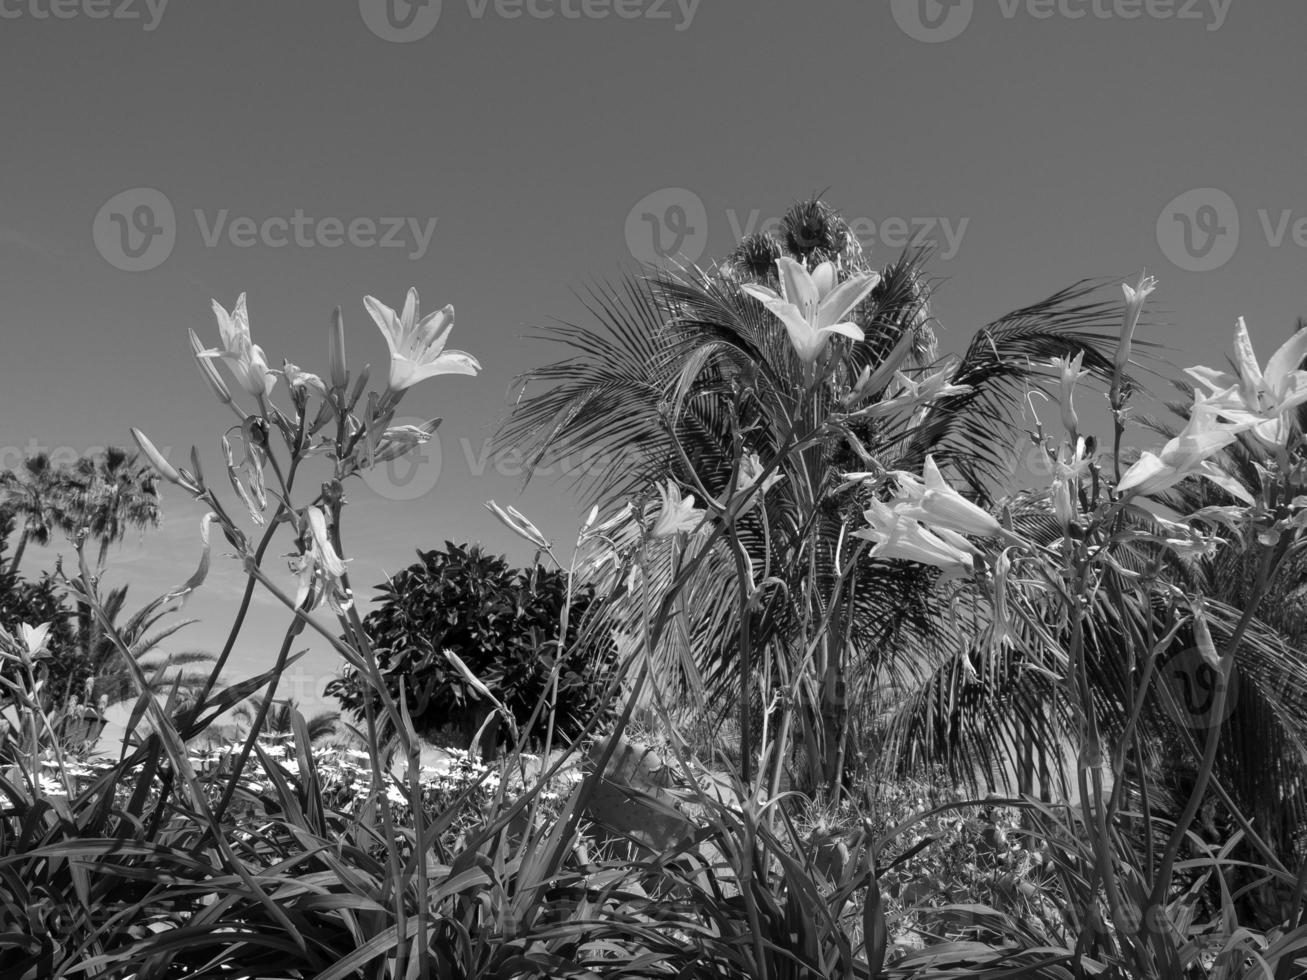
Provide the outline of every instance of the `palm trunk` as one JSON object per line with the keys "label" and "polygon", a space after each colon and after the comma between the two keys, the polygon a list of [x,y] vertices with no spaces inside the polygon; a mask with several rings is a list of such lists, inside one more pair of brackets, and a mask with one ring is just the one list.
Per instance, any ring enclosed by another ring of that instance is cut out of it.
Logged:
{"label": "palm trunk", "polygon": [[838,801],[843,775],[846,734],[846,704],[842,646],[837,633],[833,629],[822,639],[826,650],[824,675],[822,681],[820,711],[823,750],[822,773],[823,788],[832,803]]}
{"label": "palm trunk", "polygon": [[8,572],[10,576],[16,576],[20,562],[23,556],[30,534],[29,530],[25,528],[21,532]]}

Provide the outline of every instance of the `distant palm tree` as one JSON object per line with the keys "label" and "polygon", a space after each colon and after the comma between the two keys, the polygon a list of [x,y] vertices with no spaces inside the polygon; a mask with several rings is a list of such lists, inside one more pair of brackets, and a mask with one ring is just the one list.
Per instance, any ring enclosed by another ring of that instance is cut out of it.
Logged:
{"label": "distant palm tree", "polygon": [[16,574],[30,540],[43,546],[49,543],[53,532],[70,528],[65,509],[69,494],[68,469],[54,464],[47,453],[41,452],[25,458],[20,469],[0,471],[0,499],[7,510],[15,516],[20,529],[20,535],[8,568],[9,574]]}
{"label": "distant palm tree", "polygon": [[[67,470],[60,493],[61,521],[64,529],[75,537],[83,532],[98,545],[96,569],[104,568],[110,546],[119,541],[133,528],[142,529],[157,526],[162,515],[154,470],[135,453],[116,447],[109,447],[101,452],[82,456]],[[84,654],[94,660],[102,644],[100,623],[85,603],[78,602],[76,612]]]}
{"label": "distant palm tree", "polygon": [[118,447],[109,447],[98,454],[82,456],[69,470],[65,506],[73,530],[84,529],[99,546],[97,565],[104,566],[109,546],[123,539],[129,530],[156,527],[162,515],[154,470],[136,454]]}
{"label": "distant palm tree", "polygon": [[[293,733],[293,716],[300,708],[292,697],[285,700],[274,700],[263,722],[262,732],[272,735],[287,735]],[[305,719],[310,743],[335,735],[340,716],[338,712],[321,712]],[[263,705],[263,699],[256,696],[239,706],[234,713],[247,729],[254,723]]]}

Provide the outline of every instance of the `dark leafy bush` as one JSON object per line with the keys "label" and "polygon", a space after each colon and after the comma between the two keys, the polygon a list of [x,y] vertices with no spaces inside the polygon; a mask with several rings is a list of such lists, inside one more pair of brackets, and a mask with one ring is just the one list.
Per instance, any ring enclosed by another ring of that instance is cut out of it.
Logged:
{"label": "dark leafy bush", "polygon": [[[15,526],[15,519],[9,511],[0,508],[0,625],[15,635],[23,622],[34,626],[50,621],[52,626],[46,645],[54,655],[41,661],[46,680],[44,686],[45,699],[61,698],[69,692],[80,693],[85,677],[75,671],[76,664],[66,655],[74,647],[74,633],[59,585],[48,572],[36,580],[27,579],[12,569],[6,543]],[[19,683],[23,682],[13,661],[0,662],[0,670],[7,679]],[[7,693],[0,689],[0,704],[7,700]]]}
{"label": "dark leafy bush", "polygon": [[[402,679],[416,731],[429,737],[450,725],[471,736],[491,707],[443,654],[452,650],[513,715],[519,725],[525,725],[546,691],[557,656],[561,615],[567,600],[567,575],[538,566],[531,569],[511,569],[502,557],[485,554],[478,546],[460,546],[447,542],[445,550],[419,551],[419,560],[379,587],[382,603],[363,622],[391,696],[398,698]],[[607,670],[616,652],[610,640],[577,646],[594,594],[590,587],[574,586],[558,679],[556,722],[558,733],[567,740],[579,732],[596,709]],[[379,697],[351,667],[325,689],[358,718],[363,718],[365,698],[371,698],[380,715]]]}

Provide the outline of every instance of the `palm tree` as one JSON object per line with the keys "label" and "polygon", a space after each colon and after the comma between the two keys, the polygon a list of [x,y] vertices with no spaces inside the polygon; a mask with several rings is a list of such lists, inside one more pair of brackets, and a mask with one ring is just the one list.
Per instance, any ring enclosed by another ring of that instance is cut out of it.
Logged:
{"label": "palm tree", "polygon": [[[101,452],[83,456],[67,471],[61,496],[64,528],[75,537],[83,533],[98,544],[96,567],[102,570],[106,561],[109,547],[123,538],[132,528],[143,529],[157,526],[162,516],[154,469],[135,454],[118,447],[109,447]],[[84,655],[93,660],[98,657],[102,641],[101,626],[86,604],[78,603],[77,610]]]}
{"label": "palm tree", "polygon": [[[751,564],[776,580],[757,607],[743,607],[730,549],[713,549],[680,599],[677,629],[669,630],[656,651],[661,677],[677,679],[684,693],[701,704],[733,705],[742,713],[742,766],[748,771],[749,724],[761,714],[760,691],[801,677],[803,784],[836,790],[863,738],[849,723],[865,717],[878,689],[898,683],[939,645],[960,646],[959,630],[932,589],[935,574],[909,562],[869,560],[848,536],[873,491],[842,482],[846,470],[919,470],[928,453],[983,504],[1005,489],[1009,447],[1015,443],[1025,392],[1043,385],[1048,358],[1084,352],[1084,366],[1104,380],[1111,374],[1110,346],[1119,308],[1089,299],[1096,284],[1082,283],[982,327],[958,359],[950,379],[968,388],[918,409],[850,417],[841,407],[862,372],[897,365],[909,381],[939,369],[924,251],[910,251],[882,272],[881,282],[852,315],[866,339],[837,349],[828,382],[813,387],[774,317],[739,288],[745,283],[775,285],[775,258],[785,255],[805,264],[836,261],[846,275],[870,271],[848,227],[828,205],[811,199],[789,209],[776,239],[753,235],[716,267],[625,279],[618,287],[595,289],[588,304],[595,325],[562,324],[544,332],[574,356],[525,374],[522,394],[501,432],[502,442],[526,448],[531,466],[550,466],[576,454],[599,461],[580,475],[584,495],[606,508],[640,495],[669,477],[718,497],[728,489],[735,461],[750,452],[770,462],[799,434],[811,443],[781,466],[784,478],[738,528]],[[653,596],[665,595],[681,553],[672,541],[651,545],[640,580]],[[888,379],[861,404],[887,403],[906,383]],[[642,603],[626,604],[630,630]],[[537,383],[547,389],[527,398],[524,389]]]}
{"label": "palm tree", "polygon": [[99,546],[97,565],[103,567],[110,546],[123,539],[129,530],[157,527],[161,518],[161,509],[154,469],[136,454],[118,447],[109,447],[102,452],[81,457],[69,471],[66,509],[73,530],[84,530]]}
{"label": "palm tree", "polygon": [[[282,700],[275,700],[264,718],[262,729],[265,734],[282,736],[292,734],[294,730],[293,720],[295,714],[299,712],[299,707],[293,697]],[[335,734],[340,716],[338,712],[321,712],[305,719],[309,740],[312,743]],[[263,699],[256,696],[238,707],[234,713],[247,729],[253,724],[263,706]]]}
{"label": "palm tree", "polygon": [[215,660],[211,653],[195,650],[161,653],[161,645],[196,620],[192,619],[160,627],[160,621],[172,611],[166,603],[156,600],[134,613],[120,627],[117,622],[125,609],[128,586],[110,589],[104,600],[103,610],[110,627],[108,631],[97,627],[87,605],[74,591],[77,607],[73,647],[59,655],[61,684],[53,694],[66,700],[70,697],[84,698],[87,703],[103,703],[109,706],[133,699],[139,694],[133,670],[126,664],[112,634],[116,632],[145,678],[147,687],[154,694],[167,694],[175,687],[182,698],[205,681],[206,674],[184,670],[190,666]]}
{"label": "palm tree", "polygon": [[14,515],[20,526],[20,535],[8,568],[9,574],[16,574],[29,540],[43,546],[49,543],[52,532],[69,528],[65,509],[69,494],[67,469],[54,464],[47,453],[42,452],[25,458],[20,469],[0,471],[0,499],[6,509]]}

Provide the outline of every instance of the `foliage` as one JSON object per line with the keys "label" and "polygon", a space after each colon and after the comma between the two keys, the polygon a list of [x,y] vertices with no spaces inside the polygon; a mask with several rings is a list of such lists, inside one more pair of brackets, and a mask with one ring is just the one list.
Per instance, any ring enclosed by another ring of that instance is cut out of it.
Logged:
{"label": "foliage", "polygon": [[[883,269],[872,270],[840,215],[821,200],[794,204],[773,240],[748,239],[720,266],[627,279],[590,297],[591,322],[550,327],[542,332],[567,358],[530,371],[500,438],[543,466],[576,455],[598,461],[584,471],[579,489],[606,510],[647,496],[647,488],[672,478],[708,507],[736,488],[739,462],[752,455],[781,480],[740,513],[730,532],[699,554],[699,567],[684,587],[683,628],[669,632],[655,656],[675,696],[706,710],[753,713],[741,736],[756,740],[764,691],[792,685],[801,704],[794,774],[799,785],[833,794],[868,761],[855,755],[884,711],[885,689],[912,688],[939,650],[957,648],[964,633],[930,570],[916,563],[876,559],[848,535],[875,493],[872,488],[844,480],[846,471],[918,471],[930,453],[983,504],[1007,489],[1031,391],[1047,386],[1047,358],[1079,355],[1101,381],[1109,378],[1116,304],[1093,299],[1096,283],[1080,283],[978,329],[959,357],[939,359],[926,252],[909,251]],[[816,365],[797,357],[777,321],[746,289],[777,286],[777,264],[792,260],[808,265],[832,261],[845,285],[864,275],[877,279],[869,294],[846,314],[864,339],[834,341]],[[682,570],[682,551],[668,539],[649,544],[641,579],[656,605]],[[635,592],[617,614],[619,629],[632,633],[644,603]],[[612,587],[611,563],[589,571],[601,592]],[[743,554],[756,573],[750,584],[740,573]]]}
{"label": "foliage", "polygon": [[[443,652],[451,649],[491,693],[509,709],[518,725],[524,726],[549,693],[550,678],[557,664],[556,724],[560,735],[574,739],[593,714],[612,662],[612,648],[589,650],[578,644],[595,593],[590,586],[573,589],[567,575],[541,567],[514,570],[500,557],[487,554],[478,547],[447,543],[445,548],[419,552],[419,560],[379,588],[381,605],[362,621],[392,696],[398,702],[402,685],[416,730],[431,736],[447,723],[456,724],[469,737],[492,707]],[[326,690],[362,720],[364,697],[380,705],[356,671],[347,668]],[[559,631],[565,607],[567,631],[560,648]]]}
{"label": "foliage", "polygon": [[[366,300],[392,354],[384,390],[349,383],[340,313],[332,320],[327,381],[287,363],[276,375],[251,339],[245,301],[217,312],[221,348],[191,340],[207,385],[241,421],[222,440],[235,509],[192,467],[179,469],[133,432],[158,474],[206,505],[197,573],[120,624],[81,538],[70,594],[115,652],[136,693],[120,753],[91,768],[65,756],[39,698],[44,625],[0,634],[22,736],[0,772],[0,971],[26,978],[363,977],[1076,978],[1290,978],[1307,956],[1307,865],[1247,815],[1232,759],[1268,734],[1297,746],[1300,655],[1273,628],[1292,609],[1307,536],[1307,451],[1298,410],[1307,403],[1307,331],[1259,368],[1246,333],[1236,339],[1239,379],[1192,370],[1211,393],[1196,397],[1182,437],[1122,468],[1131,338],[1150,280],[1128,289],[1121,345],[1109,358],[1089,329],[1107,314],[1074,290],[1010,318],[954,366],[895,373],[913,349],[931,359],[914,315],[868,345],[887,297],[863,295],[871,276],[827,209],[813,201],[794,210],[777,242],[750,241],[715,274],[665,278],[648,294],[652,382],[621,410],[588,412],[580,388],[535,405],[545,426],[564,402],[593,447],[606,417],[646,431],[623,465],[650,453],[633,501],[602,520],[592,512],[566,570],[540,529],[512,508],[491,510],[558,568],[521,570],[453,546],[388,585],[386,629],[367,626],[353,602],[342,528],[348,478],[427,439],[437,426],[389,426],[406,388],[429,375],[479,370],[472,355],[445,349],[453,308],[420,318],[414,292],[400,311]],[[215,523],[249,578],[226,644],[192,697],[153,691],[129,625],[161,617],[205,581]],[[493,767],[462,756],[442,773],[425,772],[414,709],[429,706],[395,680],[382,643],[402,661],[421,630],[437,635],[421,658],[449,669],[509,723],[510,749]],[[314,629],[355,673],[362,748],[342,759],[314,749],[307,719],[275,695],[303,630]],[[1000,359],[1001,350],[1035,358],[1048,349],[1066,437],[1035,436],[1052,478],[992,513],[993,432],[1038,372]],[[952,787],[850,781],[843,757],[873,730],[886,755],[940,744],[974,768],[1016,766],[1032,792],[973,800]],[[672,756],[664,793],[616,785],[636,822],[672,821],[670,843],[632,849],[596,802],[637,707]],[[289,621],[271,667],[224,689],[217,685],[258,585],[286,606]],[[696,755],[704,728],[682,735],[676,722],[722,692],[739,708],[739,772],[718,772]],[[1111,449],[1080,431],[1071,399],[1085,364],[1106,382],[1114,429]],[[1196,663],[1187,680],[1247,678],[1256,686],[1245,720],[1229,724],[1233,684],[1213,683],[1203,703],[1176,699],[1175,666]],[[613,659],[571,729],[561,708],[566,678],[597,651]],[[187,745],[242,703],[251,706],[248,730],[216,759],[195,758]],[[294,533],[294,591],[261,564],[280,530]],[[787,765],[802,753],[821,768],[814,795],[782,789]],[[1262,881],[1282,900],[1269,921],[1246,919],[1243,898]],[[594,398],[618,398],[635,379],[588,365]],[[325,458],[333,476],[306,495],[295,483],[308,457]],[[1238,477],[1231,445],[1258,442],[1257,481]],[[1159,779],[1159,752],[1190,757],[1185,779]],[[1201,478],[1229,495],[1192,507],[1179,500]],[[1230,547],[1234,572],[1184,568]],[[547,666],[515,690],[504,677],[524,672],[528,649]],[[256,408],[246,412],[214,364],[221,359]],[[867,666],[868,687],[849,694],[849,668]],[[889,724],[872,730],[857,712],[884,708]],[[1203,812],[1213,793],[1226,808],[1220,826]],[[522,755],[544,728],[541,759]],[[283,710],[290,737],[269,737]],[[1197,591],[1223,584],[1231,602]],[[334,627],[311,615],[326,604]]]}
{"label": "foliage", "polygon": [[[47,642],[53,651],[70,651],[73,647],[73,631],[59,585],[48,572],[35,581],[22,577],[6,557],[7,543],[15,525],[15,517],[11,511],[0,507],[0,628],[15,632],[21,623],[51,623],[51,630]],[[46,703],[71,689],[78,690],[81,679],[73,676],[73,664],[66,656],[55,656],[46,661]],[[18,681],[13,664],[6,662],[0,669],[0,674],[12,682]]]}
{"label": "foliage", "polygon": [[[256,696],[246,703],[239,706],[234,713],[234,717],[246,725],[252,725],[255,719],[263,712],[262,732],[274,736],[290,736],[293,731],[293,720],[298,708],[294,699],[289,697],[264,712],[262,699]],[[306,728],[310,742],[315,743],[336,734],[339,714],[335,712],[321,712],[306,719]]]}

